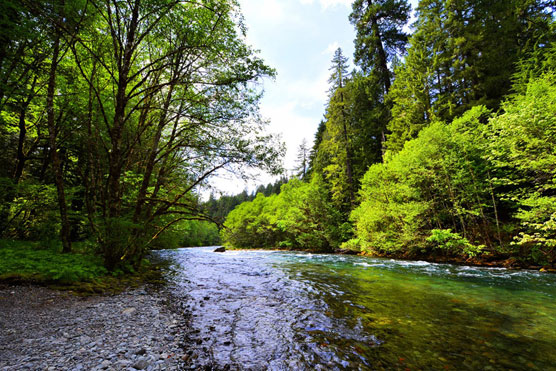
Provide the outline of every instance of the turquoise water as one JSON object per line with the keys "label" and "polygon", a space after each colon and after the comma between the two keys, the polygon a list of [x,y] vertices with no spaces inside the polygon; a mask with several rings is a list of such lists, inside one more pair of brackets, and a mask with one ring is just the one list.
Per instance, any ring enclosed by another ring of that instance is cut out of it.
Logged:
{"label": "turquoise water", "polygon": [[556,275],[529,271],[512,271],[494,268],[483,268],[348,256],[262,251],[229,251],[225,253],[214,253],[212,248],[195,248],[161,252],[174,261],[177,274],[172,277],[176,294],[188,302],[193,331],[188,336],[194,343],[191,364],[242,369],[470,369],[498,370],[517,369],[556,369]]}

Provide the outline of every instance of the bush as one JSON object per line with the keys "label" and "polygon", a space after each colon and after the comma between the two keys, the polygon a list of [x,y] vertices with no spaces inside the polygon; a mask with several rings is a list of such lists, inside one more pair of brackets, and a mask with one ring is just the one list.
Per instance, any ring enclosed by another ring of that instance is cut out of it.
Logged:
{"label": "bush", "polygon": [[432,249],[439,249],[445,252],[445,254],[449,254],[457,256],[463,256],[474,257],[481,253],[484,246],[474,246],[465,238],[461,237],[458,233],[454,233],[449,229],[434,229],[426,240]]}

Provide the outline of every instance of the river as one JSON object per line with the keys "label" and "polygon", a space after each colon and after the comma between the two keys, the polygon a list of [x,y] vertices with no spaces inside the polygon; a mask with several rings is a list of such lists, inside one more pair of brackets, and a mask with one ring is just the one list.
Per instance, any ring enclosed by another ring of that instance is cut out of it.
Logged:
{"label": "river", "polygon": [[215,254],[214,248],[189,248],[158,252],[173,261],[175,273],[170,277],[177,299],[187,301],[191,321],[192,363],[216,368],[289,370],[394,369],[443,369],[450,370],[473,369],[491,370],[524,369],[541,370],[556,369],[556,275],[529,271],[514,271],[498,268],[484,268],[351,256],[269,251],[230,251]]}

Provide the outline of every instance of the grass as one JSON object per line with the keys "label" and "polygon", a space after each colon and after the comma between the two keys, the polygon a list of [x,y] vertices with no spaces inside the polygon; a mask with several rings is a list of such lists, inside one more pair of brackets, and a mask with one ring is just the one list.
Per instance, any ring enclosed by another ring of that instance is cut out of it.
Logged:
{"label": "grass", "polygon": [[0,282],[19,283],[29,283],[45,285],[58,289],[70,290],[80,294],[89,294],[121,291],[128,287],[136,287],[146,282],[153,283],[163,283],[162,274],[164,267],[164,261],[154,265],[147,261],[143,265],[140,270],[127,274],[119,270],[115,272],[109,272],[103,265],[102,259],[77,246],[76,250],[82,252],[78,253],[62,254],[59,246],[50,246],[46,248],[39,242],[0,240]]}

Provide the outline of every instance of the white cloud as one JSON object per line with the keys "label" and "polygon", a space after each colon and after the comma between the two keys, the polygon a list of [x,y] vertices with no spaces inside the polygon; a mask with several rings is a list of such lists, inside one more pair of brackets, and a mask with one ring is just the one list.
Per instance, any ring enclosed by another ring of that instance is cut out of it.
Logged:
{"label": "white cloud", "polygon": [[303,115],[297,111],[298,102],[292,101],[282,105],[265,105],[261,107],[261,111],[264,116],[273,118],[270,131],[274,132],[278,131],[282,132],[283,140],[288,144],[287,153],[284,160],[284,166],[288,169],[292,169],[295,163],[296,152],[304,137],[311,146],[318,123],[313,117]]}
{"label": "white cloud", "polygon": [[[321,6],[323,10],[327,10],[329,8],[340,5],[341,6],[351,7],[352,0],[317,0],[318,2]],[[314,0],[298,0],[304,5],[308,5],[312,4],[316,1]]]}
{"label": "white cloud", "polygon": [[320,54],[332,56],[336,50],[340,47],[339,43],[336,41],[334,41],[334,42],[328,45],[327,48]]}
{"label": "white cloud", "polygon": [[287,21],[286,3],[279,0],[267,0],[263,1],[241,1],[241,8],[243,13],[248,19],[253,18],[260,22],[263,22],[269,25],[273,25],[280,24]]}

